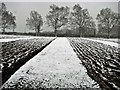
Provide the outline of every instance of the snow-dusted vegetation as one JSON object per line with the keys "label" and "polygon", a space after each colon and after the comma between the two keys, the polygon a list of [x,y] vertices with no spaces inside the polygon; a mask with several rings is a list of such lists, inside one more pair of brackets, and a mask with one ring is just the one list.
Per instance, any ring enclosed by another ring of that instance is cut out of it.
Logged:
{"label": "snow-dusted vegetation", "polygon": [[120,79],[120,58],[119,54],[120,49],[115,47],[109,46],[111,45],[107,45],[97,42],[91,41],[86,39],[74,38],[69,38],[70,43],[76,53],[81,61],[82,61],[83,65],[86,67],[88,75],[100,84],[101,87],[107,89],[111,90],[113,89],[115,90],[120,89],[119,87],[120,87],[119,81]]}

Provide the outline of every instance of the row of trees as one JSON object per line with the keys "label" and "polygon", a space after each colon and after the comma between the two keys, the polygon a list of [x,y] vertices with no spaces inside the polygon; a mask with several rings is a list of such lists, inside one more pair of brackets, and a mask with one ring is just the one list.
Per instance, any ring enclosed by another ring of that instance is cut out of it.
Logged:
{"label": "row of trees", "polygon": [[[73,7],[73,11],[71,13],[69,7],[65,6],[67,7],[59,7],[55,5],[51,5],[50,8],[50,10],[46,16],[46,18],[48,26],[52,27],[54,29],[54,33],[56,37],[57,35],[58,30],[62,28],[67,26],[69,28],[72,30],[78,29],[79,31],[79,35],[82,36],[82,34],[85,30],[90,29],[88,30],[93,29],[95,29],[95,22],[94,22],[92,17],[90,15],[87,9],[83,9],[79,4],[77,4]],[[43,22],[40,14],[39,14],[35,11],[31,11],[30,16],[26,21],[27,21],[27,24],[25,25],[29,26],[30,30],[31,28],[34,29],[36,32],[37,34],[39,30],[40,32],[40,27],[43,25]],[[37,26],[41,26],[39,27]]]}
{"label": "row of trees", "polygon": [[99,14],[98,14],[96,19],[98,20],[98,25],[99,31],[103,29],[103,33],[104,32],[106,31],[108,35],[107,34],[108,38],[110,38],[110,33],[113,29],[115,32],[115,29],[119,30],[117,32],[118,34],[120,27],[120,14],[118,13],[116,13],[110,10],[112,9],[109,8],[105,8],[107,9],[102,9]]}
{"label": "row of trees", "polygon": [[[54,35],[57,36],[58,30],[62,30],[64,31],[66,27],[68,30],[69,31],[75,32],[77,29],[77,33],[79,33],[79,36],[84,36],[85,32],[87,34],[91,32],[94,32],[94,37],[96,33],[96,25],[93,19],[90,15],[87,9],[83,9],[79,4],[74,5],[72,10],[70,12],[70,8],[66,6],[67,7],[60,6],[62,7],[57,6],[53,4],[53,5],[50,6],[50,9],[47,15],[46,16],[46,21],[47,25],[53,28],[54,30]],[[116,27],[117,27],[116,29],[118,29],[120,24],[120,14],[114,12],[110,9],[109,8],[105,8],[105,9],[100,10],[99,14],[97,15],[96,19],[98,22],[98,26],[99,32],[102,31],[102,30],[107,32],[108,36],[109,39],[110,37],[110,32],[115,29],[112,29]],[[0,28],[2,28],[3,32],[5,32],[5,28],[12,28],[14,30],[16,26],[15,20],[17,19],[15,17],[11,12],[7,11],[6,7],[4,3],[2,3],[0,7],[0,16],[1,21],[0,24]],[[43,20],[40,14],[36,11],[32,11],[31,10],[30,15],[26,20],[26,24],[29,29],[31,29],[35,30],[37,36],[41,30],[41,28],[43,24]]]}
{"label": "row of trees", "polygon": [[16,18],[13,14],[13,13],[8,11],[6,5],[4,3],[0,3],[0,28],[2,28],[2,32],[5,33],[5,29],[8,28],[9,29],[13,29],[13,33],[14,31],[14,30],[16,27],[16,21],[15,23]]}
{"label": "row of trees", "polygon": [[[84,33],[91,33],[89,32],[93,31],[95,36],[96,32],[96,25],[93,19],[90,15],[87,9],[83,9],[79,4],[77,4],[73,6],[73,11],[72,9],[71,13],[69,7],[65,6],[67,7],[59,7],[55,5],[51,5],[50,8],[50,10],[46,16],[47,24],[54,29],[54,33],[56,37],[57,35],[57,31],[62,27],[66,27],[73,31],[78,30],[79,36],[83,36]],[[114,12],[109,8],[104,8],[106,9],[102,9],[99,14],[98,14],[96,18],[98,22],[98,29],[101,30],[101,28],[107,32],[108,33],[107,37],[110,38],[110,32],[115,29],[112,28],[117,27],[116,29],[118,30],[120,21],[120,16],[119,14]],[[28,24],[28,23],[33,21],[33,19],[32,19],[34,15],[32,17],[31,15],[30,13],[30,15],[29,22],[27,18],[27,25],[32,26],[32,22],[31,24]],[[40,26],[42,26],[43,25],[42,18],[36,17],[36,21],[37,23],[40,19]],[[36,26],[37,25],[33,25],[34,29]],[[38,30],[36,31],[38,31],[41,29],[37,28]],[[31,13],[33,12],[32,10]],[[35,10],[34,12],[36,12]],[[35,32],[37,33],[39,32]]]}

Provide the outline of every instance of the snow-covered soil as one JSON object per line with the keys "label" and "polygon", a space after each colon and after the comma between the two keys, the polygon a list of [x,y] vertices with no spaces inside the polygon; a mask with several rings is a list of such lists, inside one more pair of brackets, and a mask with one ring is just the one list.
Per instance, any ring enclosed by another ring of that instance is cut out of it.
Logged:
{"label": "snow-covered soil", "polygon": [[20,36],[16,35],[0,35],[0,42],[6,42],[19,40],[24,39],[31,39],[35,37],[32,36],[22,36],[18,35]]}
{"label": "snow-covered soil", "polygon": [[[15,35],[0,35],[0,42],[7,42],[14,41],[18,40],[27,39],[40,38],[44,38],[42,37],[36,36],[27,36]],[[48,37],[44,37],[45,38],[50,38]]]}
{"label": "snow-covered soil", "polygon": [[3,85],[2,89],[7,89],[9,88],[22,90],[25,89],[30,89],[35,90],[33,89],[48,88],[80,88],[82,87],[87,88],[85,87],[94,88],[99,88],[99,85],[88,76],[86,72],[87,72],[85,68],[82,64],[82,63],[77,56],[70,45],[67,39],[65,38],[58,38],[55,40],[42,51],[30,60],[17,71],[13,74],[9,80]]}
{"label": "snow-covered soil", "polygon": [[24,37],[30,37],[32,36],[26,35],[6,35],[0,34],[0,38],[11,38]]}
{"label": "snow-covered soil", "polygon": [[69,41],[71,45],[81,61],[82,61],[82,64],[86,67],[88,75],[94,79],[94,80],[98,82],[100,86],[106,90],[120,90],[120,65],[119,48],[115,47],[112,47],[112,46],[97,42],[85,39],[79,38],[68,38]]}
{"label": "snow-covered soil", "polygon": [[33,39],[31,38],[18,38],[14,39],[0,39],[0,42],[6,42],[19,40],[24,39]]}
{"label": "snow-covered soil", "polygon": [[108,45],[113,46],[118,48],[120,48],[119,45],[120,47],[120,44],[114,42],[102,40],[97,40],[89,38],[82,38],[85,39],[93,41],[102,43]]}
{"label": "snow-covered soil", "polygon": [[2,63],[0,64],[2,71],[2,83],[6,82],[6,80],[8,80],[11,75],[16,71],[23,65],[38,53],[42,51],[42,49],[43,49],[49,44],[51,43],[49,42],[53,42],[51,41],[55,39],[51,37],[47,38],[43,37],[42,38],[26,39],[19,40],[12,42],[1,42],[0,52],[2,56],[1,57],[1,61]]}
{"label": "snow-covered soil", "polygon": [[118,38],[108,38],[110,39],[102,38],[92,38],[92,39],[105,41],[111,41],[109,42],[119,43],[120,45],[120,39]]}

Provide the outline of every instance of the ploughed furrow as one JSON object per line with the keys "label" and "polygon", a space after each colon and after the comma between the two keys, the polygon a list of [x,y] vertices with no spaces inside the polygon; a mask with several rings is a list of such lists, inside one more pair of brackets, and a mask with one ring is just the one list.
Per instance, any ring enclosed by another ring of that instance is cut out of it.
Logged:
{"label": "ploughed furrow", "polygon": [[17,70],[30,59],[33,57],[43,49],[53,40],[55,39],[53,38],[34,38],[32,39],[26,39],[14,41],[8,42],[4,42],[0,43],[2,44],[2,47],[0,47],[0,52],[2,56],[1,61],[2,61],[1,65],[2,71],[2,84]]}
{"label": "ploughed furrow", "polygon": [[107,45],[101,43],[88,40],[87,40],[80,38],[68,38],[69,41],[71,45],[79,58],[82,62],[85,67],[86,67],[88,75],[97,82],[98,82],[101,87],[102,88],[111,90],[115,89],[114,90],[120,89],[120,59],[119,53],[120,49],[118,48]]}
{"label": "ploughed furrow", "polygon": [[5,89],[14,90],[44,90],[50,89],[55,90],[59,89],[58,90],[66,89],[65,90],[71,89],[69,90],[91,90],[94,88],[98,89],[96,90],[101,90],[101,89],[98,84],[87,75],[85,67],[82,64],[79,60],[66,38],[60,37],[62,38],[57,38],[48,46],[34,57],[31,59],[24,65],[11,76],[5,83],[1,88],[1,90],[7,90]]}

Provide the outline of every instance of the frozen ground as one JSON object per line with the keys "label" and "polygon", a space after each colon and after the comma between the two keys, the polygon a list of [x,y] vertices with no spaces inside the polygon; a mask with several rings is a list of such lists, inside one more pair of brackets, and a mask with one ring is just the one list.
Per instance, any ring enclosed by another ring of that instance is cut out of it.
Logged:
{"label": "frozen ground", "polygon": [[120,47],[120,44],[114,42],[108,41],[98,40],[86,38],[82,38],[85,39],[93,41],[98,42],[112,46],[113,46],[118,48],[120,48],[119,45]]}
{"label": "frozen ground", "polygon": [[83,87],[98,88],[99,86],[87,75],[86,70],[77,56],[70,45],[67,39],[65,38],[58,38],[55,40],[42,51],[35,56],[35,57],[30,60],[24,65],[16,72],[12,75],[10,79],[4,84],[2,88],[24,89],[27,88],[38,89],[42,87],[43,88],[79,88]]}
{"label": "frozen ground", "polygon": [[[42,37],[32,36],[27,36],[15,35],[0,35],[0,43],[1,42],[6,42],[19,40],[25,39],[29,39],[38,38],[42,38]],[[45,38],[50,38],[48,37],[44,37]],[[3,37],[5,39],[1,39]]]}
{"label": "frozen ground", "polygon": [[104,38],[91,38],[97,40],[108,41],[116,43],[119,43],[120,45],[120,38],[108,38],[110,39]]}
{"label": "frozen ground", "polygon": [[29,36],[22,36],[16,35],[18,36],[14,35],[0,35],[0,42],[6,42],[19,40],[24,39],[31,39],[35,37]]}
{"label": "frozen ground", "polygon": [[18,38],[14,39],[0,39],[0,42],[6,42],[19,40],[24,39],[33,39],[31,38]]}

